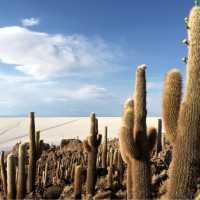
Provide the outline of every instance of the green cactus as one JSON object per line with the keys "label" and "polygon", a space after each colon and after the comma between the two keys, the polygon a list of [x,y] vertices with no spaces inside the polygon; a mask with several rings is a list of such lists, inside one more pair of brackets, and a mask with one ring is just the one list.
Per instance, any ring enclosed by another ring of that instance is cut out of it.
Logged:
{"label": "green cactus", "polygon": [[7,158],[7,198],[8,200],[15,199],[16,197],[16,158],[14,154],[9,154]]}
{"label": "green cactus", "polygon": [[3,185],[3,189],[5,196],[7,193],[7,180],[6,167],[4,161],[4,151],[2,151],[1,154],[1,159],[0,157],[1,163],[1,177]]}
{"label": "green cactus", "polygon": [[150,166],[149,162],[150,146],[151,146],[149,138],[147,135],[146,126],[146,77],[145,67],[146,66],[142,65],[137,68],[136,77],[135,91],[134,96],[134,104],[132,99],[127,100],[124,107],[123,123],[119,137],[120,150],[123,160],[128,164],[127,196],[128,198],[137,199],[146,199],[150,198],[150,187],[151,183],[150,176]]}
{"label": "green cactus", "polygon": [[105,127],[104,140],[103,148],[102,157],[102,168],[107,169],[107,126]]}
{"label": "green cactus", "polygon": [[29,116],[30,120],[30,124],[29,137],[30,138],[29,143],[29,158],[28,175],[28,188],[27,188],[29,193],[34,191],[35,186],[35,182],[36,166],[36,155],[35,138],[35,121],[34,112],[31,112]]}
{"label": "green cactus", "polygon": [[75,170],[74,179],[74,195],[75,199],[81,199],[82,189],[82,170],[83,170],[81,165],[77,165],[79,166],[76,166]]}
{"label": "green cactus", "polygon": [[17,188],[17,199],[23,199],[25,197],[26,191],[26,144],[20,144],[19,148],[18,161],[18,171]]}
{"label": "green cactus", "polygon": [[[188,58],[186,80],[186,88],[185,95],[181,104],[176,127],[173,131],[174,137],[172,158],[172,162],[170,166],[169,181],[167,193],[167,199],[190,199],[194,198],[195,189],[197,184],[197,178],[200,174],[199,170],[200,162],[199,156],[200,148],[200,103],[199,99],[200,95],[200,45],[200,6],[195,6],[191,11],[189,18],[188,26],[189,26],[188,32],[189,46]],[[176,100],[175,96],[171,96],[171,108],[167,108],[171,111],[170,115],[177,115],[176,110]],[[168,87],[174,87],[172,84]]]}
{"label": "green cactus", "polygon": [[98,150],[98,148],[101,142],[101,136],[102,135],[98,134],[97,126],[98,127],[96,123],[97,123],[96,117],[94,113],[93,112],[90,116],[91,123],[90,130],[90,135],[84,142],[84,147],[88,154],[88,166],[87,170],[86,187],[86,192],[88,196],[93,196],[95,192],[96,179],[97,179],[96,165]]}

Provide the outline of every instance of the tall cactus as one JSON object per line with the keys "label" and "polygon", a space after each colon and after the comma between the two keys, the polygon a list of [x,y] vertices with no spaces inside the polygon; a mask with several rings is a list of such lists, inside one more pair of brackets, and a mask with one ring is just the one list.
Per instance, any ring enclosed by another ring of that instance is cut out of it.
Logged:
{"label": "tall cactus", "polygon": [[96,162],[97,160],[98,148],[101,142],[101,136],[99,133],[98,135],[97,122],[96,116],[93,112],[90,116],[91,123],[90,130],[90,135],[84,142],[84,147],[88,154],[88,166],[87,170],[86,187],[86,192],[88,196],[93,196],[95,192],[95,188],[97,176],[96,171]]}
{"label": "tall cactus", "polygon": [[29,193],[34,191],[35,185],[35,181],[36,165],[36,155],[35,138],[35,119],[34,112],[31,112],[29,116],[30,120],[30,124],[29,137],[29,158],[28,175],[28,191]]}
{"label": "tall cactus", "polygon": [[137,68],[136,75],[136,79],[134,99],[134,104],[132,99],[127,100],[124,107],[123,121],[121,131],[119,137],[120,150],[123,160],[127,163],[128,167],[128,171],[127,190],[127,194],[128,198],[137,199],[145,199],[150,198],[150,185],[151,181],[150,179],[150,175],[149,154],[153,145],[150,145],[149,137],[147,136],[146,125],[146,75],[145,68],[147,68],[143,65]]}
{"label": "tall cactus", "polygon": [[26,171],[25,173],[26,167],[26,144],[20,144],[19,148],[19,152],[18,156],[19,154],[18,163],[18,171],[17,188],[17,199],[23,199],[25,197],[26,191]]}
{"label": "tall cactus", "polygon": [[4,151],[2,151],[1,154],[1,159],[0,157],[1,165],[1,176],[3,185],[3,189],[5,196],[7,193],[7,178],[6,169],[4,161]]}
{"label": "tall cactus", "polygon": [[104,140],[103,148],[102,157],[102,168],[107,169],[107,126],[105,127]]}
{"label": "tall cactus", "polygon": [[[200,175],[200,169],[199,171],[200,161],[200,118],[200,62],[200,6],[194,6],[191,11],[189,18],[188,29],[189,48],[186,79],[186,88],[185,95],[181,104],[179,113],[178,118],[177,129],[173,130],[174,137],[172,162],[170,168],[169,181],[167,197],[170,199],[193,199],[195,190],[197,183],[197,179]],[[175,96],[171,96],[171,107],[167,109],[171,110],[170,116],[177,115],[175,111],[176,100]],[[172,83],[169,87],[173,87]]]}
{"label": "tall cactus", "polygon": [[8,200],[15,199],[16,197],[16,158],[14,154],[9,154],[7,158],[7,198]]}

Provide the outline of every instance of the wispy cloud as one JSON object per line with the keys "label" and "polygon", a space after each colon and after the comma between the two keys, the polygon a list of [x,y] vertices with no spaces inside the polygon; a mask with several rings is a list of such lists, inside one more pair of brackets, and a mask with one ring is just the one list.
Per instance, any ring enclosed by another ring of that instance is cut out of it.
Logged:
{"label": "wispy cloud", "polygon": [[78,88],[68,89],[66,89],[60,92],[63,94],[59,97],[57,97],[57,101],[59,98],[61,101],[74,100],[89,100],[94,99],[98,100],[109,99],[109,98],[111,99],[115,98],[106,88],[97,86],[98,85],[85,85]]}
{"label": "wispy cloud", "polygon": [[[47,80],[36,80],[33,78],[28,76],[14,75],[8,75],[0,72],[0,90],[2,91],[0,99],[0,105],[2,113],[7,114],[13,114],[26,113],[32,110],[37,111],[40,113],[44,113],[65,112],[69,112],[68,106],[70,105],[71,109],[79,107],[79,112],[83,109],[86,110],[85,113],[90,112],[91,106],[91,101],[94,106],[95,101],[100,107],[105,102],[108,104],[112,102],[116,102],[116,98],[114,94],[113,94],[104,87],[97,85],[78,83],[74,85],[70,83],[60,83],[59,81]],[[79,113],[70,113],[78,115]],[[66,104],[67,106],[65,110]]]}
{"label": "wispy cloud", "polygon": [[35,18],[31,17],[33,18],[26,18],[21,20],[22,25],[26,27],[30,27],[38,25],[40,22],[39,18]]}
{"label": "wispy cloud", "polygon": [[16,69],[26,74],[34,77],[38,79],[44,79],[52,76],[59,75],[68,74],[76,72],[91,72],[100,69],[99,71],[114,67],[120,59],[121,53],[120,49],[109,44],[100,38],[88,38],[82,35],[67,35],[55,34],[53,35],[46,33],[32,31],[25,28],[15,26],[13,27],[6,27],[0,28],[0,58],[3,63],[16,65]]}

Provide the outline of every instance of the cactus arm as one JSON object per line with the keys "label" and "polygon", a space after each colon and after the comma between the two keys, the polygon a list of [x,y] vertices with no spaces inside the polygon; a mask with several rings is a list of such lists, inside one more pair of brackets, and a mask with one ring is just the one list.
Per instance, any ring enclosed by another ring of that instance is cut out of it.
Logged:
{"label": "cactus arm", "polygon": [[91,150],[91,146],[88,144],[88,140],[84,140],[83,143],[84,149],[88,152],[92,151]]}
{"label": "cactus arm", "polygon": [[121,154],[124,161],[125,162],[127,163],[131,158],[135,158],[139,156],[139,154],[136,148],[135,147],[137,146],[135,146],[133,138],[130,132],[126,127],[122,127],[119,135],[119,145]]}
{"label": "cactus arm", "polygon": [[163,109],[163,114],[164,124],[166,132],[166,136],[168,140],[172,143],[175,141],[177,128],[178,119],[180,107],[182,92],[182,79],[180,73],[177,69],[171,69],[167,74],[164,83],[163,101],[162,105]]}

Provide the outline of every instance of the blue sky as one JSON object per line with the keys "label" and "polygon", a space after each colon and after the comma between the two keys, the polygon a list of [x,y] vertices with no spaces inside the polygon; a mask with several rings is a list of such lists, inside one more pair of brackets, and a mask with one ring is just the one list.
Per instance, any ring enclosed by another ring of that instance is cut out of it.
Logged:
{"label": "blue sky", "polygon": [[122,105],[125,99],[133,94],[134,73],[138,64],[147,64],[148,100],[148,116],[161,116],[161,105],[162,85],[165,73],[170,69],[176,67],[185,75],[185,67],[181,60],[187,53],[187,48],[180,42],[187,36],[184,24],[184,20],[193,4],[192,0],[185,1],[175,0],[171,1],[157,0],[152,1],[130,0],[58,0],[11,0],[2,0],[0,4],[0,87],[0,107],[1,115],[25,115],[30,111],[34,111],[41,116],[86,116],[91,112],[95,112],[100,116],[120,116],[122,111]]}

